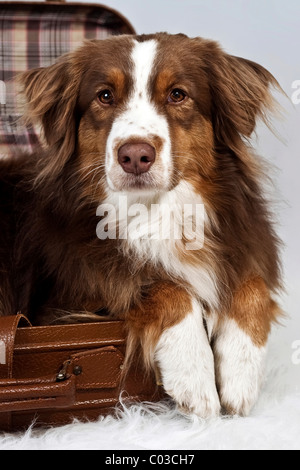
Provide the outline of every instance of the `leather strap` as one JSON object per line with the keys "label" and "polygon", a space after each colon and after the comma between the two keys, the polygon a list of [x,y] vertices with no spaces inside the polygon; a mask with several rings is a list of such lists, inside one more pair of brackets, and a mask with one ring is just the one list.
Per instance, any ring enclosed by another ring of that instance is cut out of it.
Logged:
{"label": "leather strap", "polygon": [[114,346],[109,346],[98,349],[95,349],[81,352],[71,355],[63,364],[58,374],[35,378],[27,378],[18,379],[12,378],[0,379],[0,418],[2,413],[6,414],[10,412],[47,409],[53,409],[72,406],[75,402],[75,395],[76,391],[116,388],[119,384],[121,375],[121,369],[124,359],[123,355]]}
{"label": "leather strap", "polygon": [[[30,322],[28,320],[23,314],[18,314],[14,316],[6,316],[0,317],[0,379],[11,379],[13,375],[13,360],[15,337],[18,326],[22,323],[24,327],[25,326],[30,326]],[[4,413],[0,413],[0,428],[4,430],[9,430],[11,423],[11,412],[6,412]]]}
{"label": "leather strap", "polygon": [[29,321],[23,314],[18,314],[14,316],[6,316],[0,317],[0,378],[12,378],[13,368],[13,358],[15,338],[16,332],[19,325],[23,323],[22,327],[23,326],[31,326]]}
{"label": "leather strap", "polygon": [[[74,404],[76,387],[74,374],[64,381],[56,384],[55,377],[47,377],[36,380],[22,380],[8,380],[2,385],[0,380],[0,420],[2,415],[10,415],[11,412],[47,409],[53,409],[70,406]],[[7,426],[11,425],[8,421]]]}

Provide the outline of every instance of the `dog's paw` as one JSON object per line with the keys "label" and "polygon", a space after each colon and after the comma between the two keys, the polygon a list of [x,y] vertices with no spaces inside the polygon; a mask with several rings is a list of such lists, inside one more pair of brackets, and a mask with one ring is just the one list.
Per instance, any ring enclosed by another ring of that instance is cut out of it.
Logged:
{"label": "dog's paw", "polygon": [[194,301],[193,306],[193,312],[185,317],[180,323],[164,331],[157,344],[154,359],[160,371],[161,381],[166,392],[173,398],[180,409],[196,414],[202,418],[208,418],[218,416],[220,412],[220,403],[216,387],[213,355],[202,320],[202,313],[198,304]]}
{"label": "dog's paw", "polygon": [[257,381],[254,377],[253,384],[247,383],[242,384],[240,380],[236,381],[232,380],[227,382],[228,383],[224,382],[219,391],[221,404],[223,413],[230,415],[237,415],[245,417],[249,415],[251,410],[255,404],[257,400],[259,392],[259,387]]}
{"label": "dog's paw", "polygon": [[233,415],[247,416],[257,401],[263,377],[266,347],[262,346],[256,346],[248,335],[239,328],[235,321],[227,319],[223,324],[221,333],[217,337],[214,344],[214,352],[216,367],[216,379],[222,408],[225,413]]}
{"label": "dog's paw", "polygon": [[186,414],[195,414],[203,419],[207,419],[219,416],[220,412],[220,403],[214,382],[209,384],[194,375],[193,377],[187,378],[186,381],[174,380],[174,384],[169,380],[163,381],[164,387],[166,391],[173,399],[176,403],[180,411]]}

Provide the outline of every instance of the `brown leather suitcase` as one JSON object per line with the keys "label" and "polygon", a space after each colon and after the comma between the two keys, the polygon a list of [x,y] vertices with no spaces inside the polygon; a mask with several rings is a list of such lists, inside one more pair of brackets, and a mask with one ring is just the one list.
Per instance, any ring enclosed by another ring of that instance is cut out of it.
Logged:
{"label": "brown leather suitcase", "polygon": [[24,316],[19,315],[0,317],[0,430],[9,431],[21,429],[34,422],[38,425],[59,425],[71,422],[73,418],[94,420],[101,415],[114,412],[114,408],[121,402],[128,404],[139,401],[154,401],[163,398],[162,389],[156,385],[154,376],[146,377],[142,369],[137,362],[123,380],[121,375],[126,343],[126,338],[122,321],[104,321],[97,323],[32,327]]}
{"label": "brown leather suitcase", "polygon": [[[113,412],[113,407],[119,403],[121,390],[123,400],[127,403],[138,400],[158,400],[161,395],[153,377],[145,378],[142,369],[137,365],[130,370],[123,383],[120,378],[125,349],[126,338],[122,321],[102,321],[98,323],[37,327],[30,325],[22,315],[0,317],[0,430],[16,430],[28,425],[34,420],[38,424],[65,424],[74,418],[93,419],[104,413]],[[22,114],[22,103],[19,103],[15,77],[21,72],[30,68],[50,65],[62,54],[71,51],[85,39],[102,38],[120,33],[133,34],[134,30],[129,21],[117,12],[103,5],[53,2],[0,2],[0,157],[9,157],[21,149],[30,152],[39,142],[39,130],[26,127],[19,118]]]}

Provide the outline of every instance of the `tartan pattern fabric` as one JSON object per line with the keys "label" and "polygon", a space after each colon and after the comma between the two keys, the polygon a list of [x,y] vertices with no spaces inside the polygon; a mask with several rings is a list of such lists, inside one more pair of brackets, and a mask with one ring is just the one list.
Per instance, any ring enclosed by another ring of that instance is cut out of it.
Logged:
{"label": "tartan pattern fabric", "polygon": [[14,154],[15,150],[32,151],[39,142],[39,129],[22,124],[21,119],[23,106],[17,87],[15,78],[18,73],[37,67],[45,67],[53,64],[59,56],[75,49],[86,39],[103,39],[111,35],[135,33],[129,23],[115,12],[99,5],[85,5],[65,3],[57,5],[47,3],[41,4],[8,3],[2,2],[0,6],[0,157]]}

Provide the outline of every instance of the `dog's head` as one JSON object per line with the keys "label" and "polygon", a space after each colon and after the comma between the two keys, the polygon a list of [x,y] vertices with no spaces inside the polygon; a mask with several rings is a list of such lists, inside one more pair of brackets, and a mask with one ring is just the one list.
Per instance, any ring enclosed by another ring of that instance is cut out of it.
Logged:
{"label": "dog's head", "polygon": [[79,170],[89,184],[102,190],[152,192],[167,191],[175,187],[182,178],[193,180],[196,174],[208,178],[214,173],[216,148],[225,147],[238,156],[241,141],[251,135],[255,127],[257,116],[263,117],[265,108],[271,104],[269,85],[276,85],[276,79],[265,69],[256,63],[226,54],[216,43],[199,38],[191,39],[183,35],[170,35],[163,33],[149,36],[122,36],[88,42],[74,52],[63,57],[51,67],[32,70],[23,74],[22,79],[28,102],[28,114],[31,119],[37,119],[42,125],[49,150],[40,178],[51,177],[59,173],[70,159],[76,159]]}

